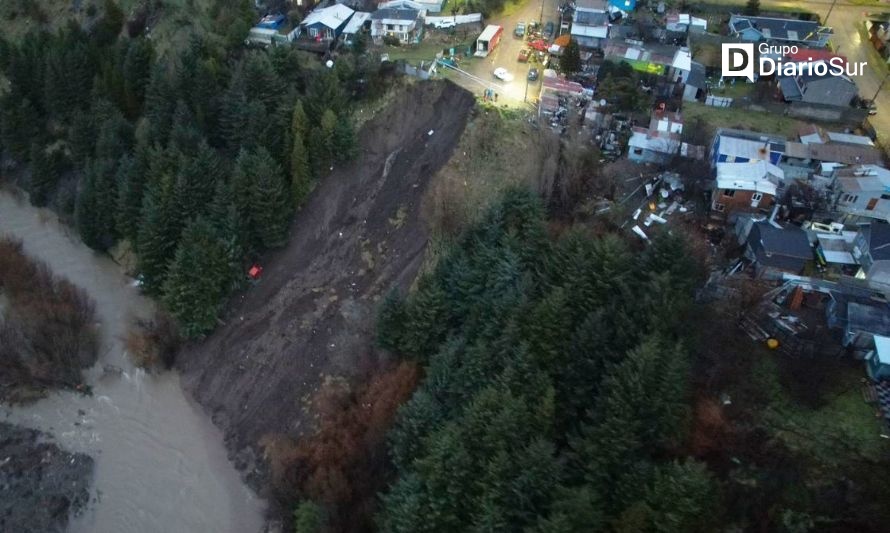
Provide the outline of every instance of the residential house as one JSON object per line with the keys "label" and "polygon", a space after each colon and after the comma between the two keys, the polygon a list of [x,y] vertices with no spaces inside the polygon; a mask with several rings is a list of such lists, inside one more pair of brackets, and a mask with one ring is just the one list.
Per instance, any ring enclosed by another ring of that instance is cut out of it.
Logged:
{"label": "residential house", "polygon": [[799,227],[789,224],[783,225],[771,220],[752,221],[746,241],[744,256],[753,263],[755,275],[760,278],[773,279],[781,279],[784,273],[798,275],[802,273],[808,262],[813,260],[813,251],[806,232]]}
{"label": "residential house", "polygon": [[354,10],[342,4],[335,4],[324,8],[318,8],[309,13],[300,23],[300,37],[312,39],[319,41],[332,41],[339,38],[354,13]]}
{"label": "residential house", "polygon": [[774,165],[778,164],[785,150],[786,139],[781,136],[756,132],[719,128],[711,145],[711,162],[712,166],[722,162],[745,162],[766,161]]}
{"label": "residential house", "polygon": [[873,165],[882,162],[882,156],[879,150],[872,146],[834,142],[829,141],[822,143],[811,142],[806,144],[795,142],[788,142],[785,146],[785,151],[779,166],[785,171],[787,177],[793,179],[805,179],[814,174],[829,176],[837,168],[854,165]]}
{"label": "residential house", "polygon": [[628,143],[628,158],[636,162],[662,164],[668,163],[673,156],[677,155],[681,142],[681,135],[683,127],[682,119],[679,113],[668,113],[660,111],[656,111],[651,118],[649,129],[636,127],[632,128],[632,133]]}
{"label": "residential house", "polygon": [[874,164],[869,164],[837,169],[832,173],[833,187],[832,207],[841,214],[844,222],[851,223],[858,221],[871,221],[875,220],[890,222],[890,170]]}
{"label": "residential house", "polygon": [[854,81],[846,76],[836,76],[828,73],[822,75],[812,74],[793,76],[782,76],[778,78],[779,89],[784,100],[788,102],[800,102],[843,107],[848,107],[858,94],[858,89]]}
{"label": "residential house", "polygon": [[736,14],[732,14],[729,23],[730,35],[745,41],[756,42],[763,41],[781,44],[789,44],[804,45],[817,48],[825,48],[833,33],[831,28],[821,26],[818,22],[793,19],[749,16]]}
{"label": "residential house", "polygon": [[673,13],[667,15],[665,27],[668,31],[685,33],[690,32],[695,32],[702,33],[707,31],[707,20],[702,18],[695,17],[688,14],[681,14]]}
{"label": "residential house", "polygon": [[575,9],[572,17],[571,34],[573,39],[578,43],[581,48],[600,48],[602,42],[609,37],[609,24],[610,20],[606,3],[598,0],[578,0],[575,4]]}
{"label": "residential house", "polygon": [[743,163],[717,163],[715,186],[712,192],[711,211],[713,215],[723,217],[729,222],[734,222],[739,214],[750,213],[764,213],[772,207],[775,202],[780,185],[784,177],[782,170],[776,166],[766,161],[761,160]]}
{"label": "residential house", "polygon": [[356,36],[360,33],[369,30],[372,13],[356,11],[342,31],[341,38],[345,44],[352,45],[355,41]]}
{"label": "residential house", "polygon": [[890,289],[890,224],[882,223],[861,224],[853,242],[852,255],[861,267],[855,277],[867,280],[870,286],[877,288]]}
{"label": "residential house", "polygon": [[385,36],[396,37],[402,43],[414,43],[419,41],[422,30],[421,12],[415,9],[395,8],[379,9],[372,14],[371,35],[375,42],[380,42]]}
{"label": "residential house", "polygon": [[706,80],[707,80],[705,67],[700,63],[692,61],[690,65],[690,70],[685,82],[683,96],[683,101],[696,101],[704,95],[707,89]]}
{"label": "residential house", "polygon": [[874,335],[873,338],[874,349],[868,352],[865,357],[867,375],[874,381],[886,381],[890,380],[890,337],[886,337],[881,335]]}
{"label": "residential house", "polygon": [[831,298],[826,306],[827,323],[829,327],[842,329],[842,345],[855,351],[864,356],[874,347],[874,336],[890,337],[890,308],[886,301],[874,295],[868,296],[864,295],[843,293],[839,291],[830,291]]}
{"label": "residential house", "polygon": [[673,82],[681,84],[685,84],[692,70],[692,54],[688,48],[683,47],[679,49],[674,53],[668,72],[668,79]]}

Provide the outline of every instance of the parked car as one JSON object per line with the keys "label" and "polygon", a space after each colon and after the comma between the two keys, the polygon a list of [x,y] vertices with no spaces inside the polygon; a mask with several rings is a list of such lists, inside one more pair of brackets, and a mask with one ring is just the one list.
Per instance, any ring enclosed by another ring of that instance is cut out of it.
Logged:
{"label": "parked car", "polygon": [[497,67],[493,72],[494,77],[502,81],[507,82],[512,81],[515,77],[510,73],[503,67]]}
{"label": "parked car", "polygon": [[514,33],[515,37],[519,38],[523,38],[525,34],[526,28],[526,26],[524,22],[518,22],[514,31]]}
{"label": "parked car", "polygon": [[434,27],[438,29],[447,29],[456,27],[456,22],[453,20],[442,20],[434,23]]}
{"label": "parked car", "polygon": [[530,54],[530,53],[529,49],[522,49],[519,53],[517,60],[520,62],[528,62]]}
{"label": "parked car", "polygon": [[553,39],[555,30],[555,26],[554,22],[550,21],[546,23],[543,32],[543,38],[547,40]]}
{"label": "parked car", "polygon": [[531,68],[528,72],[528,73],[527,77],[528,81],[537,81],[539,76],[539,70],[536,68]]}

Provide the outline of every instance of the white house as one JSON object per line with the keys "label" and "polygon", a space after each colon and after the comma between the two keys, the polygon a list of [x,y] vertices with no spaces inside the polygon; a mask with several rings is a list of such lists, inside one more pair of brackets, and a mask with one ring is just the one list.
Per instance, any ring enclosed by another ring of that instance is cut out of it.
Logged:
{"label": "white house", "polygon": [[606,3],[598,0],[578,0],[575,4],[571,29],[572,38],[583,48],[599,48],[603,40],[609,37],[609,16]]}
{"label": "white house", "polygon": [[371,15],[371,35],[375,42],[379,42],[386,36],[397,37],[401,43],[414,43],[419,39],[422,26],[422,12],[415,9],[384,8],[378,10]]}
{"label": "white house", "polygon": [[890,221],[890,170],[873,164],[836,169],[833,174],[835,195],[834,200],[834,208],[844,215],[844,222],[851,222],[875,220]]}
{"label": "white house", "polygon": [[328,7],[315,9],[306,16],[300,23],[300,36],[327,41],[333,40],[339,37],[354,13],[354,10],[342,4],[335,4]]}

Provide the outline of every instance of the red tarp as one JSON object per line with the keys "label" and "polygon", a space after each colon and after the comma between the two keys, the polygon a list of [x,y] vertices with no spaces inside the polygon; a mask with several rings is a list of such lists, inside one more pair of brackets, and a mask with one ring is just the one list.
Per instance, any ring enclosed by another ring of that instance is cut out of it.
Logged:
{"label": "red tarp", "polygon": [[257,264],[255,264],[249,269],[248,274],[251,278],[255,280],[259,278],[263,271],[263,267]]}

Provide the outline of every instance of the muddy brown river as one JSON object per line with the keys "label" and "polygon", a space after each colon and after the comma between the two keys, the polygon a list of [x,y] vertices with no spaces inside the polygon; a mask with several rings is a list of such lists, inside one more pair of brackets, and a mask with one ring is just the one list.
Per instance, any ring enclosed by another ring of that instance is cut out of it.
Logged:
{"label": "muddy brown river", "polygon": [[[152,302],[142,296],[114,262],[89,250],[68,227],[60,224],[51,212],[34,208],[0,191],[0,232],[22,240],[26,252],[85,290],[95,300],[102,340],[98,363],[85,374],[94,391],[91,397],[61,391],[28,407],[2,407],[6,420],[52,433],[62,448],[91,455],[97,463],[89,507],[69,524],[69,531],[78,533],[209,532],[253,533],[262,530],[264,503],[242,481],[227,457],[220,432],[182,391],[177,373],[150,375],[132,365],[126,354],[122,340],[133,320],[151,315]],[[102,375],[102,366],[111,364],[124,370],[120,375]]]}

